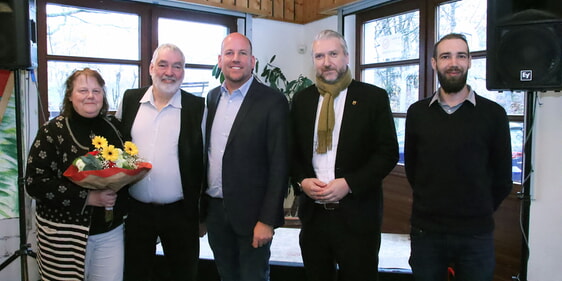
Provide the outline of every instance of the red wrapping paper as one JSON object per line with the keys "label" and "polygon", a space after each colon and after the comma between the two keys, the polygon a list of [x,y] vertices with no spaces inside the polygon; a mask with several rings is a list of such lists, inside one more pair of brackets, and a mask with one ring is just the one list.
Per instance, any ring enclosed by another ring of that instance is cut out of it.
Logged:
{"label": "red wrapping paper", "polygon": [[99,170],[91,170],[79,172],[76,166],[70,164],[69,168],[62,174],[76,184],[88,189],[111,189],[116,192],[120,190],[124,186],[141,180],[148,172],[152,168],[152,164],[145,162],[140,162],[137,169],[127,169],[115,167]]}

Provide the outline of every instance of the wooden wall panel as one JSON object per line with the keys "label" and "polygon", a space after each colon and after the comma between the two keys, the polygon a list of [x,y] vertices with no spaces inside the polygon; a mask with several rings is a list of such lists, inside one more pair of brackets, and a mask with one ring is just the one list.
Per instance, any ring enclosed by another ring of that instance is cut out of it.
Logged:
{"label": "wooden wall panel", "polygon": [[320,10],[324,10],[333,8],[335,5],[335,0],[322,0],[319,2],[318,9]]}
{"label": "wooden wall panel", "polygon": [[284,3],[284,13],[283,20],[285,21],[289,21],[294,22],[295,20],[295,1],[293,0],[285,0]]}
{"label": "wooden wall panel", "polygon": [[272,18],[273,16],[273,5],[272,0],[255,0],[253,1],[260,2],[260,10],[266,12],[267,12],[265,18]]}
{"label": "wooden wall panel", "polygon": [[272,0],[273,7],[272,8],[273,13],[272,18],[272,19],[279,20],[283,20],[284,16],[283,17],[284,9],[284,0]]}
{"label": "wooden wall panel", "polygon": [[314,21],[336,14],[337,9],[348,4],[367,0],[177,0],[179,1],[216,7],[247,13],[260,17],[276,20],[302,24]]}
{"label": "wooden wall panel", "polygon": [[295,18],[295,23],[303,23],[304,9],[304,0],[295,0],[294,10]]}
{"label": "wooden wall panel", "polygon": [[269,1],[251,0],[249,0],[249,8],[253,10],[261,10],[262,6],[262,2],[264,2],[264,6]]}
{"label": "wooden wall panel", "polygon": [[326,17],[326,15],[321,15],[319,12],[319,6],[321,1],[326,1],[324,0],[305,0],[303,1],[303,5],[302,16],[299,18],[297,18],[297,22],[302,24],[310,22]]}
{"label": "wooden wall panel", "polygon": [[250,5],[249,4],[248,0],[236,0],[235,3],[236,6],[239,7],[251,9]]}
{"label": "wooden wall panel", "polygon": [[361,0],[321,0],[318,6],[318,10],[320,14],[337,14],[337,9],[347,5],[363,1]]}
{"label": "wooden wall panel", "polygon": [[[271,6],[262,4],[271,0],[214,0],[177,0],[184,2],[205,5],[214,7],[223,8],[229,10],[242,12],[247,13],[261,17],[271,18]],[[256,1],[260,4],[255,3],[251,3],[251,1]]]}
{"label": "wooden wall panel", "polygon": [[404,177],[398,174],[391,174],[383,180],[384,207],[382,232],[387,233],[409,234],[410,226],[409,220],[411,213],[412,196],[410,187]]}

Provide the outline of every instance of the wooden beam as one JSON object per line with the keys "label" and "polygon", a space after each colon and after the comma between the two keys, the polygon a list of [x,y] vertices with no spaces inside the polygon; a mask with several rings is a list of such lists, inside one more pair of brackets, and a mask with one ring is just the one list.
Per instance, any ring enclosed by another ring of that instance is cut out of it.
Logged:
{"label": "wooden beam", "polygon": [[333,15],[337,14],[339,8],[341,8],[347,5],[348,5],[364,1],[365,0],[320,0],[320,3],[317,10],[318,14],[329,15]]}
{"label": "wooden beam", "polygon": [[[272,11],[268,10],[264,10],[264,8],[270,8],[265,5],[261,5],[257,10],[255,5],[248,7],[248,0],[246,0],[246,4],[238,6],[236,3],[238,2],[242,2],[243,0],[236,1],[232,0],[177,0],[183,2],[203,5],[215,7],[222,8],[229,10],[242,12],[262,17],[270,17]],[[254,1],[264,2],[271,1],[269,0],[256,0]]]}

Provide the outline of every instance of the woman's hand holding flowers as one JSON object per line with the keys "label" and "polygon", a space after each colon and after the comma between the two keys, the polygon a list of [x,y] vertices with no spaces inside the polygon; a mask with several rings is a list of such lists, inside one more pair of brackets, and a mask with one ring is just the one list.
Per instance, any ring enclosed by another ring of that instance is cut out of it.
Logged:
{"label": "woman's hand holding flowers", "polygon": [[105,189],[103,190],[91,190],[88,195],[86,204],[91,206],[104,207],[108,209],[111,209],[115,204],[117,197],[117,193],[114,191],[109,189]]}

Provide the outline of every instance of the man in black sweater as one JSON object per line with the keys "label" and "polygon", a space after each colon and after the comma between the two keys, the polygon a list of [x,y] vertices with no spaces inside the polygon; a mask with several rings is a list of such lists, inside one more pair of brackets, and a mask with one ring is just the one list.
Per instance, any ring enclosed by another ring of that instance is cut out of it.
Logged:
{"label": "man in black sweater", "polygon": [[493,214],[512,189],[511,170],[511,148],[509,123],[505,110],[498,104],[476,94],[466,82],[471,60],[467,41],[464,35],[454,33],[445,36],[435,44],[432,65],[438,76],[440,87],[433,96],[415,103],[408,109],[406,121],[405,146],[405,166],[407,178],[413,190],[413,203],[411,221],[411,249],[410,264],[416,281],[432,281],[447,280],[447,270],[450,265],[455,270],[456,280],[489,281],[493,279],[495,262],[493,230],[494,226]]}

